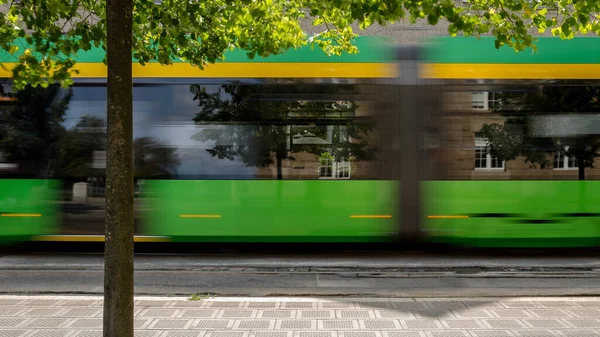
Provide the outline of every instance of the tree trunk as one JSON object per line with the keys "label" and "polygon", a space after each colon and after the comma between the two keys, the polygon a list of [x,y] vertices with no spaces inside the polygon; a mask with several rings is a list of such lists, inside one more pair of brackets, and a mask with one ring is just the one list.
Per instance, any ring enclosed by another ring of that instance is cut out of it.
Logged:
{"label": "tree trunk", "polygon": [[107,86],[107,155],[106,178],[105,263],[104,288],[103,337],[133,337],[133,239],[134,231],[133,166],[132,73],[132,18],[133,0],[107,0],[107,61],[108,65]]}
{"label": "tree trunk", "polygon": [[277,173],[277,179],[279,180],[283,180],[282,167],[282,158],[283,156],[278,153],[276,153],[276,157]]}
{"label": "tree trunk", "polygon": [[585,180],[585,166],[583,165],[583,161],[581,158],[577,158],[578,164],[578,179],[581,180]]}

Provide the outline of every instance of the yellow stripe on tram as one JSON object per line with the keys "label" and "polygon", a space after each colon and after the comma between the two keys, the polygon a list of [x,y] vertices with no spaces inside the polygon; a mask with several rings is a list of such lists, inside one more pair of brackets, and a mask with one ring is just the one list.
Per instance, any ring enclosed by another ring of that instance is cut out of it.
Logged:
{"label": "yellow stripe on tram", "polygon": [[430,215],[426,218],[431,219],[464,219],[469,218],[469,216],[463,215]]}
{"label": "yellow stripe on tram", "polygon": [[374,219],[387,219],[392,218],[392,215],[351,215],[350,218],[361,219],[365,219],[369,218]]}
{"label": "yellow stripe on tram", "polygon": [[223,216],[216,214],[182,214],[181,213],[180,218],[220,218]]}
{"label": "yellow stripe on tram", "polygon": [[[147,64],[143,66],[134,62],[132,72],[134,78],[392,78],[400,76],[397,63],[340,63],[330,62],[312,63],[308,62],[286,63],[241,63],[223,63],[209,64],[202,70],[185,63],[176,63],[166,66],[155,63]],[[479,64],[457,63],[426,63],[421,65],[421,74],[422,78],[439,79],[558,79],[600,79],[600,64]],[[73,74],[73,78],[105,78],[107,74],[107,67],[102,63],[77,63],[73,69],[79,70],[79,74]],[[12,78],[12,69],[17,63],[4,63],[5,69],[0,69],[0,78]]]}
{"label": "yellow stripe on tram", "polygon": [[0,214],[1,217],[40,217],[43,215],[41,214],[37,214],[19,213],[7,213],[3,214]]}
{"label": "yellow stripe on tram", "polygon": [[431,63],[421,65],[421,74],[423,78],[440,79],[557,79],[600,79],[600,64],[453,64],[443,64]]}
{"label": "yellow stripe on tram", "polygon": [[[185,63],[175,63],[167,66],[156,63],[150,63],[143,66],[137,63],[132,64],[132,73],[134,78],[391,78],[397,76],[397,66],[392,63],[342,63],[328,62],[314,63],[310,62],[284,63],[219,63],[206,65],[203,70]],[[102,63],[76,63],[74,70],[78,70],[80,74],[73,74],[72,78],[105,78],[107,74],[107,67]],[[4,63],[5,69],[0,69],[0,78],[12,78],[12,69],[17,63]]]}
{"label": "yellow stripe on tram", "polygon": [[[40,235],[33,238],[34,241],[55,242],[105,242],[105,235]],[[134,236],[134,242],[169,242],[171,238],[164,236]]]}

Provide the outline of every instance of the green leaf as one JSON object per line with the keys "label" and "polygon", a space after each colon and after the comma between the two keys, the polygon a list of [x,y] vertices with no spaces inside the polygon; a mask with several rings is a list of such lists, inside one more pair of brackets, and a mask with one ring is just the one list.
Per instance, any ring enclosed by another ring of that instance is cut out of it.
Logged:
{"label": "green leaf", "polygon": [[427,20],[430,25],[437,25],[439,18],[437,15],[433,14],[429,14],[427,17]]}

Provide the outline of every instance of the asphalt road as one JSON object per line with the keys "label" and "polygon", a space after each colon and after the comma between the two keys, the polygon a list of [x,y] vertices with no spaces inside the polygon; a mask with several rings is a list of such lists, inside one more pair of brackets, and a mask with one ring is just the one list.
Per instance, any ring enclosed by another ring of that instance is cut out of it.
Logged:
{"label": "asphalt road", "polygon": [[[135,291],[141,295],[182,295],[201,294],[259,296],[289,296],[312,295],[344,296],[430,297],[449,296],[466,297],[489,296],[561,296],[600,295],[600,258],[507,258],[501,259],[436,257],[420,258],[405,256],[318,257],[211,256],[164,256],[140,256],[136,258]],[[78,294],[102,294],[103,264],[101,255],[7,255],[0,258],[0,294],[37,294],[41,293]]]}

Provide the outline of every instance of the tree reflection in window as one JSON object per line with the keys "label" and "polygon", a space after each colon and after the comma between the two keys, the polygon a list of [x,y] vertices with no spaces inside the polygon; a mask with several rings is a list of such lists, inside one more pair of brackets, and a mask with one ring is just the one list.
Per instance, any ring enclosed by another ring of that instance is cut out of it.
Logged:
{"label": "tree reflection in window", "polygon": [[[375,149],[370,145],[368,139],[373,125],[366,119],[357,117],[356,110],[358,106],[355,101],[348,99],[335,99],[341,96],[348,98],[358,93],[356,86],[283,86],[223,85],[216,92],[208,93],[205,87],[193,84],[190,88],[201,109],[192,120],[201,128],[193,137],[197,141],[214,143],[207,151],[215,158],[242,161],[246,166],[264,168],[275,165],[278,179],[283,179],[283,160],[295,161],[302,152],[312,154],[315,159],[324,152],[330,153],[336,161],[348,160],[352,156],[358,160],[371,160],[375,158]],[[315,173],[315,178],[321,175]]]}

